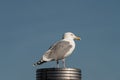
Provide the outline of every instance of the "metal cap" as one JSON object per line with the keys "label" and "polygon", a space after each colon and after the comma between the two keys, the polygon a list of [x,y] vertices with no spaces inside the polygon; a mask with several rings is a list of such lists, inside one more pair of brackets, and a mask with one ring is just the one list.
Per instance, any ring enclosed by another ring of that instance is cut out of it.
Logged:
{"label": "metal cap", "polygon": [[80,69],[72,68],[45,68],[41,69],[37,69],[36,72],[36,80],[81,80],[81,70]]}

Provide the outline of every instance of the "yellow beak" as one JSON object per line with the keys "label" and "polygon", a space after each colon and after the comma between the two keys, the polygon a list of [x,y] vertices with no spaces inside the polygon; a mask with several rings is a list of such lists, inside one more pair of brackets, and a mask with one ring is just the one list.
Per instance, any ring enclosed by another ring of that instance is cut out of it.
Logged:
{"label": "yellow beak", "polygon": [[81,40],[81,38],[79,37],[75,37],[75,40]]}

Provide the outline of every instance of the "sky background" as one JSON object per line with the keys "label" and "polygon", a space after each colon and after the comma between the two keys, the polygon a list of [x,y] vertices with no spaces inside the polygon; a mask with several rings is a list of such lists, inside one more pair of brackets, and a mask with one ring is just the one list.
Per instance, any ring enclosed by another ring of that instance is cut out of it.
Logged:
{"label": "sky background", "polygon": [[120,1],[118,0],[0,0],[0,80],[35,80],[35,77],[36,69],[41,68],[54,67],[56,62],[52,62],[46,63],[40,66],[35,68],[32,66],[34,62],[36,62],[43,54],[49,47],[50,45],[59,40],[60,40],[63,34],[64,33],[69,31],[72,32],[78,36],[79,36],[83,39],[80,41],[76,41],[76,48],[72,55],[67,58],[66,62],[68,67],[74,68],[78,68],[82,70],[82,80],[120,80]]}

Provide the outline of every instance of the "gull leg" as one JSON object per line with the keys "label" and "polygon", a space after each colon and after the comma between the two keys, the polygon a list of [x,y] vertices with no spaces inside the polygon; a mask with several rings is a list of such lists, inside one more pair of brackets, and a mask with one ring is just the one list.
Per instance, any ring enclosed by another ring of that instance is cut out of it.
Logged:
{"label": "gull leg", "polygon": [[65,59],[62,59],[63,67],[66,68]]}
{"label": "gull leg", "polygon": [[59,60],[57,60],[56,64],[57,62],[57,68],[59,68]]}

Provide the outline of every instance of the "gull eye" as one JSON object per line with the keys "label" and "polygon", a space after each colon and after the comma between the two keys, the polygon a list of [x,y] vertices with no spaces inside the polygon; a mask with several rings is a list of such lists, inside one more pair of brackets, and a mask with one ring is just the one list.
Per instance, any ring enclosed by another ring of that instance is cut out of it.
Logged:
{"label": "gull eye", "polygon": [[71,36],[74,36],[72,33]]}

